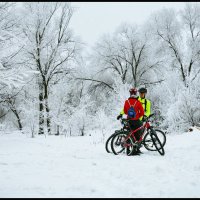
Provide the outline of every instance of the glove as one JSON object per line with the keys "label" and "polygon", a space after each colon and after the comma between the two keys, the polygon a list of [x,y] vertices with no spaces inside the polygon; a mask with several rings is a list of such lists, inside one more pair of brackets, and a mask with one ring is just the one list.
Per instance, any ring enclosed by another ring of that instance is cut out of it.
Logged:
{"label": "glove", "polygon": [[117,120],[120,120],[118,119],[122,118],[122,114],[121,114],[117,116]]}

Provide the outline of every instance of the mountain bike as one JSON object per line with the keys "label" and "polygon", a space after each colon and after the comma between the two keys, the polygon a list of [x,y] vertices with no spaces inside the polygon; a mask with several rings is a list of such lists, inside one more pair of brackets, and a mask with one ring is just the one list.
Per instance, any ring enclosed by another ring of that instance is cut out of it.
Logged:
{"label": "mountain bike", "polygon": [[[112,152],[116,155],[123,153],[126,153],[127,156],[134,154],[138,149],[144,145],[144,146],[147,150],[154,151],[154,150],[158,151],[160,155],[164,155],[165,153],[163,146],[164,146],[166,142],[166,137],[164,133],[163,141],[161,142],[158,136],[158,133],[161,133],[163,136],[163,132],[159,130],[154,129],[151,125],[149,119],[150,117],[154,115],[155,114],[151,114],[148,118],[147,116],[142,126],[134,130],[130,130],[130,124],[129,123],[130,119],[121,119],[122,124],[126,127],[129,127],[128,131],[123,131],[123,130],[113,135],[111,141],[111,146]],[[135,134],[135,133],[140,130],[141,130],[142,134],[140,136],[139,140],[136,139]]]}
{"label": "mountain bike", "polygon": [[[128,133],[130,132],[130,128],[128,124],[125,120],[121,119],[120,121],[123,127],[119,130],[116,130],[113,134],[109,136],[105,143],[105,148],[108,153],[112,153],[113,152],[111,148],[111,141],[114,136],[119,133],[129,134]],[[150,129],[145,129],[144,132],[145,148],[150,151],[157,151],[157,150],[154,145],[152,141],[152,139],[150,135]],[[155,129],[154,129],[157,135],[163,146],[163,148],[166,143],[166,134],[161,130],[157,128]],[[149,118],[154,115],[153,113]]]}

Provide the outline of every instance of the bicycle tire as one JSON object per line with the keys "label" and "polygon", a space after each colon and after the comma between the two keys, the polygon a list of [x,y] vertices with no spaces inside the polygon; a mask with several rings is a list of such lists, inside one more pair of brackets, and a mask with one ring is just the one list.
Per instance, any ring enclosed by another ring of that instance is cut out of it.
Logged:
{"label": "bicycle tire", "polygon": [[[111,143],[111,147],[112,151],[115,155],[120,155],[118,154],[126,153],[127,156],[131,155],[134,149],[133,150],[134,146],[134,143],[132,139],[133,138],[129,138],[127,141],[123,140],[122,139],[122,138],[125,139],[127,135],[126,133],[122,132],[120,133],[118,133],[112,137]],[[124,146],[129,144],[129,145],[131,149],[129,151],[128,153],[126,146],[125,148]],[[121,150],[117,150],[117,146],[121,148],[118,148]]]}
{"label": "bicycle tire", "polygon": [[[155,147],[159,153],[159,154],[163,156],[165,153],[163,146],[157,135],[154,133],[156,131],[152,130],[151,129],[150,135],[152,139],[153,143]],[[159,143],[159,148],[158,146]]]}
{"label": "bicycle tire", "polygon": [[[157,151],[156,147],[154,145],[150,136],[150,131],[144,136],[143,143],[145,148],[150,151]],[[166,143],[166,134],[162,131],[159,129],[154,129],[155,132],[161,142],[163,147],[164,147],[164,146]],[[159,136],[160,135],[162,136]]]}
{"label": "bicycle tire", "polygon": [[105,144],[105,148],[107,152],[107,153],[111,153],[112,151],[113,150],[108,148],[111,147],[111,143],[110,143],[113,136],[117,134],[115,133],[112,134],[112,135],[107,138],[109,139],[107,139]]}

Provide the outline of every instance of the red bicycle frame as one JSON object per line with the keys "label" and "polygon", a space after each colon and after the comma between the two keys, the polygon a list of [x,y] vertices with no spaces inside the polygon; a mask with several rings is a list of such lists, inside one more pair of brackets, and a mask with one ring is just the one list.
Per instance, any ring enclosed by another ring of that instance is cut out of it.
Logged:
{"label": "red bicycle frame", "polygon": [[[130,129],[130,133],[127,135],[126,140],[128,140],[132,135],[132,137],[134,140],[135,141],[138,143],[140,143],[143,139],[144,134],[146,130],[150,128],[150,126],[151,126],[149,121],[146,121],[142,126],[134,130],[132,130]],[[138,141],[137,138],[136,140],[135,134],[137,131],[142,130],[140,129],[144,129]],[[130,126],[128,127],[130,128]]]}

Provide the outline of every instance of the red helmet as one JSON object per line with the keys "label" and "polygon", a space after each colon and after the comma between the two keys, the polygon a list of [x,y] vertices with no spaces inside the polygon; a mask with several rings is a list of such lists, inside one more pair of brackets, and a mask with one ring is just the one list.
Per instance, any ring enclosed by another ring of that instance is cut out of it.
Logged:
{"label": "red helmet", "polygon": [[132,95],[136,95],[137,93],[137,89],[136,88],[132,88],[129,90],[131,96]]}

